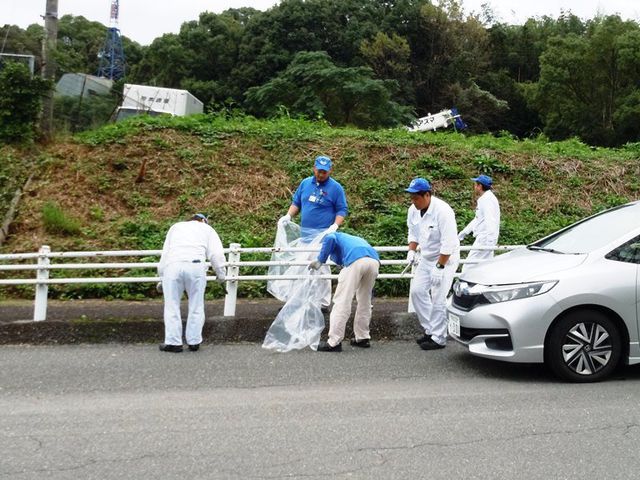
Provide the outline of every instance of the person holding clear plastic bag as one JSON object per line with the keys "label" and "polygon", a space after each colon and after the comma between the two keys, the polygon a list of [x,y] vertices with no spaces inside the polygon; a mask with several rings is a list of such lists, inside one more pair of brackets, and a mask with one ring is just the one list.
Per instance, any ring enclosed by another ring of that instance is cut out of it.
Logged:
{"label": "person holding clear plastic bag", "polygon": [[337,286],[334,297],[334,303],[330,316],[330,327],[327,341],[319,344],[317,350],[325,352],[337,352],[342,351],[342,343],[345,333],[345,327],[351,313],[353,299],[355,295],[357,303],[353,329],[354,337],[350,343],[353,347],[370,348],[370,336],[369,327],[372,311],[372,293],[374,284],[378,275],[380,262],[378,254],[367,241],[359,237],[340,232],[334,232],[323,237],[321,250],[316,260],[312,261],[309,265],[309,270],[317,270],[330,258],[334,263],[343,267],[339,274]]}
{"label": "person holding clear plastic bag", "polygon": [[[300,214],[300,226],[301,244],[308,244],[317,239],[319,235],[336,232],[349,212],[345,193],[341,184],[331,177],[333,170],[333,162],[328,156],[317,156],[314,162],[313,175],[306,178],[301,182],[293,196],[292,201],[287,213],[278,220],[278,230],[282,231],[299,212]],[[331,301],[331,281],[327,279],[322,287],[321,307],[328,308]],[[322,267],[320,274],[330,274],[330,267]],[[304,259],[306,255],[300,255],[300,260]]]}

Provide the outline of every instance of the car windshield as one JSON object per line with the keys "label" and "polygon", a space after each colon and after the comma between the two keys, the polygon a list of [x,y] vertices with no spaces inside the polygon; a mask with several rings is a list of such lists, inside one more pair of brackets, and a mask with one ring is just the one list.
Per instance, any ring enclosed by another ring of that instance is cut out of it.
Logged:
{"label": "car windshield", "polygon": [[567,228],[529,246],[533,250],[537,249],[567,254],[578,254],[590,252],[606,245],[628,232],[640,226],[640,203],[633,203],[611,209],[577,223]]}

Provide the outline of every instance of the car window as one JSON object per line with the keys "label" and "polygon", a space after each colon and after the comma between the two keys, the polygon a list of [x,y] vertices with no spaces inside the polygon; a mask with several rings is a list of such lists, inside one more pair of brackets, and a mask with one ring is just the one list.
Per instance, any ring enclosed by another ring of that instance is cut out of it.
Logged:
{"label": "car window", "polygon": [[606,255],[607,259],[630,263],[640,264],[640,235],[622,245]]}
{"label": "car window", "polygon": [[640,227],[640,202],[621,206],[604,212],[579,222],[547,238],[537,242],[533,245],[555,250],[559,253],[587,253],[602,247],[606,245],[634,229]]}

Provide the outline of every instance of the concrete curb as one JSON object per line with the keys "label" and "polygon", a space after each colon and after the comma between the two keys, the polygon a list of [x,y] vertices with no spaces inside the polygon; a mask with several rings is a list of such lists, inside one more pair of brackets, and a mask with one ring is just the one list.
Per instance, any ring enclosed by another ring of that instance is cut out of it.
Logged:
{"label": "concrete curb", "polygon": [[[40,322],[26,320],[32,313],[33,305],[29,302],[13,302],[9,304],[0,304],[0,344],[64,344],[87,343],[136,343],[161,342],[163,338],[162,301],[128,302],[97,301],[85,301],[50,302],[48,320]],[[266,299],[239,302],[236,317],[221,316],[223,305],[220,301],[207,302],[205,308],[206,319],[203,333],[204,343],[247,342],[262,342],[282,303]],[[420,335],[421,331],[415,315],[406,313],[406,299],[375,299],[371,326],[372,339],[411,339]],[[347,325],[346,338],[352,338],[351,321]],[[186,302],[183,306],[183,318],[186,318]],[[324,320],[328,328],[328,313]]]}

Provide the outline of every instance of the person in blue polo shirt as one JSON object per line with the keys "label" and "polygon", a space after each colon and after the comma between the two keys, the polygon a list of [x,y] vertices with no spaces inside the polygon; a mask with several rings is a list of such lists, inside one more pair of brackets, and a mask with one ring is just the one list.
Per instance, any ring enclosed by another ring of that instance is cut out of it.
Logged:
{"label": "person in blue polo shirt", "polygon": [[354,337],[349,344],[353,346],[364,348],[370,347],[370,337],[369,328],[372,306],[371,302],[373,286],[378,275],[380,262],[378,254],[367,241],[359,237],[340,232],[334,232],[323,237],[321,250],[316,260],[310,263],[308,269],[317,270],[330,258],[335,263],[344,267],[339,274],[337,286],[334,297],[334,305],[330,315],[330,328],[327,342],[321,342],[318,347],[318,351],[337,352],[342,350],[342,341],[344,337],[346,324],[350,316],[353,298],[356,297],[357,307],[354,319]]}
{"label": "person in blue polo shirt", "polygon": [[348,211],[346,196],[342,185],[331,177],[333,163],[328,156],[318,156],[314,163],[313,175],[304,179],[300,184],[293,196],[291,204],[286,214],[279,219],[279,224],[287,224],[299,211],[301,215],[300,225],[302,229],[302,238],[314,237],[323,230],[330,229],[333,233],[343,223]]}
{"label": "person in blue polo shirt", "polygon": [[[313,175],[304,179],[300,184],[293,196],[291,204],[286,215],[280,218],[278,222],[279,226],[286,225],[299,211],[301,215],[300,225],[302,242],[310,243],[324,232],[331,233],[337,231],[347,215],[348,211],[346,196],[342,185],[331,177],[333,162],[328,156],[317,156],[314,163]],[[327,280],[322,287],[324,291],[321,304],[323,311],[327,310],[331,302],[331,280]],[[322,274],[331,274],[329,267],[323,267]]]}

